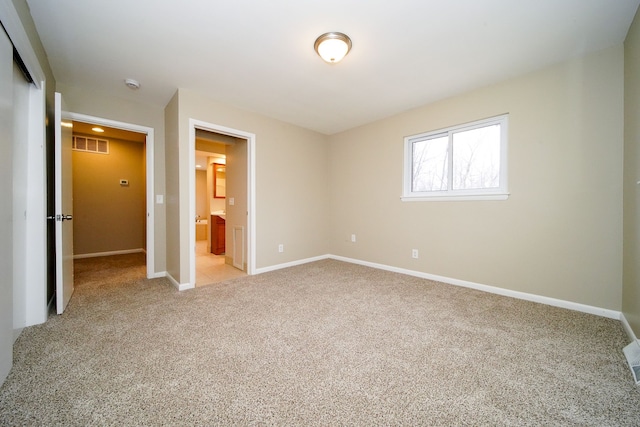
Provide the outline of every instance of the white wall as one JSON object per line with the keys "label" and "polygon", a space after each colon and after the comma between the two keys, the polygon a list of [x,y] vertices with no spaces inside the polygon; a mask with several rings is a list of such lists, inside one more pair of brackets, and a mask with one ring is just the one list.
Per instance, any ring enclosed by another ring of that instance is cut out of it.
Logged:
{"label": "white wall", "polygon": [[[169,275],[180,284],[186,283],[189,269],[188,260],[183,261],[183,252],[181,248],[181,231],[186,232],[180,226],[180,164],[179,114],[178,109],[179,91],[174,96],[165,108],[164,122],[165,126],[165,147],[166,161],[165,168],[166,194],[165,200],[166,212],[166,247],[172,249],[166,253],[166,270]],[[189,173],[187,164],[183,170],[185,174]],[[184,276],[184,281],[181,281],[181,265]],[[181,179],[187,179],[186,175]],[[188,205],[188,198],[186,204]]]}
{"label": "white wall", "polygon": [[622,310],[636,337],[640,337],[640,184],[640,109],[640,12],[638,12],[626,38],[625,43],[625,136],[624,163],[624,257],[623,282],[624,280]]}
{"label": "white wall", "polygon": [[[623,46],[617,46],[606,50],[429,105],[330,137],[329,165],[330,225],[330,253],[360,260],[614,310],[621,310],[622,253]],[[403,137],[509,112],[508,179],[511,195],[507,201],[429,202],[402,202]],[[411,259],[411,249],[419,249],[420,259]],[[358,241],[352,244],[347,237],[354,232]]]}

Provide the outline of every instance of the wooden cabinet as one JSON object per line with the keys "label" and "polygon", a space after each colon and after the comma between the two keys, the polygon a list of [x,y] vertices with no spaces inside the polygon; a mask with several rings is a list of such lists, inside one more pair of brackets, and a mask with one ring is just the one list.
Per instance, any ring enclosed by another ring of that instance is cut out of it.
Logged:
{"label": "wooden cabinet", "polygon": [[225,253],[225,220],[219,216],[215,215],[211,215],[211,221],[210,219],[211,229],[211,253],[218,255]]}

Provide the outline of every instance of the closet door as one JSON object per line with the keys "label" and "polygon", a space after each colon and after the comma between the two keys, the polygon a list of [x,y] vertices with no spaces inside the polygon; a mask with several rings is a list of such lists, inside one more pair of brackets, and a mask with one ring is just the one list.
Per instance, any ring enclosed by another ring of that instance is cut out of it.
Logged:
{"label": "closet door", "polygon": [[13,296],[12,292],[13,284],[13,225],[12,221],[13,201],[13,157],[12,153],[13,135],[13,47],[3,28],[0,26],[0,201],[0,255],[0,308],[0,385],[4,380],[12,366],[13,346]]}

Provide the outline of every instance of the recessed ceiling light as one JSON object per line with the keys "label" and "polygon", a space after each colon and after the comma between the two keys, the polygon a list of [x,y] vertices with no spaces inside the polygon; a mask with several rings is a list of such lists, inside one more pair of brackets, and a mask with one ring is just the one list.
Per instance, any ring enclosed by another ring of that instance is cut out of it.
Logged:
{"label": "recessed ceiling light", "polygon": [[103,133],[104,131],[105,130],[99,127],[93,127],[92,129],[94,132]]}
{"label": "recessed ceiling light", "polygon": [[201,168],[202,166],[200,164],[196,164],[196,168]]}
{"label": "recessed ceiling light", "polygon": [[73,124],[70,122],[61,121],[61,126],[69,128],[73,128]]}

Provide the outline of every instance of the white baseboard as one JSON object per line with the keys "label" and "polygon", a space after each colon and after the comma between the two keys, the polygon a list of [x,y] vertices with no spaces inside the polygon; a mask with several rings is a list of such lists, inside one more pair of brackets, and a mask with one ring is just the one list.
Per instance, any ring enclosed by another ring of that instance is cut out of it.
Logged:
{"label": "white baseboard", "polygon": [[181,291],[195,288],[195,286],[194,285],[189,283],[181,284],[169,273],[167,272],[165,276],[169,279],[169,280],[178,291]]}
{"label": "white baseboard", "polygon": [[629,338],[631,342],[636,341],[640,346],[640,342],[636,336],[634,332],[623,313],[621,313],[620,317],[623,327]]}
{"label": "white baseboard", "polygon": [[15,343],[15,342],[21,334],[24,329],[25,328],[16,328],[18,329],[13,329],[13,343]]}
{"label": "white baseboard", "polygon": [[262,268],[256,270],[256,274],[277,270],[320,260],[325,259],[333,259],[345,262],[362,265],[374,268],[422,278],[473,289],[500,295],[567,309],[586,313],[617,320],[621,320],[622,312],[593,306],[517,291],[441,276],[370,262],[328,254],[320,256],[295,261]]}
{"label": "white baseboard", "polygon": [[74,254],[73,258],[78,259],[98,257],[118,255],[126,254],[139,253],[145,253],[146,251],[142,248],[135,249],[123,250],[103,252],[84,254]]}
{"label": "white baseboard", "polygon": [[256,274],[259,274],[308,263],[326,259],[332,259],[412,276],[454,285],[478,290],[490,293],[567,309],[617,320],[622,320],[628,335],[635,337],[626,320],[620,311],[612,310],[554,298],[496,287],[422,272],[376,263],[345,257],[329,254],[318,256],[256,269]]}
{"label": "white baseboard", "polygon": [[147,276],[147,279],[150,279],[163,278],[168,276],[168,273],[165,271],[161,271],[163,272],[156,272],[151,274]]}
{"label": "white baseboard", "polygon": [[331,255],[330,258],[340,261],[349,262],[366,266],[422,278],[478,290],[490,293],[553,306],[609,318],[619,320],[622,313],[618,311],[573,302],[517,291],[462,280],[416,271],[371,262]]}
{"label": "white baseboard", "polygon": [[264,273],[278,270],[295,266],[317,261],[333,257],[330,255],[323,255],[320,256],[298,260],[280,264],[270,266],[266,267],[258,268],[255,270],[255,274],[260,274]]}
{"label": "white baseboard", "polygon": [[358,264],[375,268],[409,275],[454,285],[478,290],[486,292],[553,306],[586,313],[613,319],[620,320],[622,312],[582,304],[528,293],[517,291],[456,279],[416,271],[400,268],[338,256],[330,255],[331,259]]}

